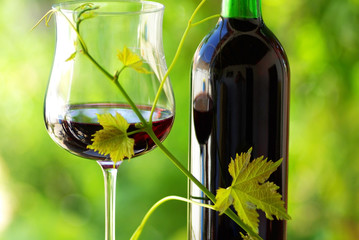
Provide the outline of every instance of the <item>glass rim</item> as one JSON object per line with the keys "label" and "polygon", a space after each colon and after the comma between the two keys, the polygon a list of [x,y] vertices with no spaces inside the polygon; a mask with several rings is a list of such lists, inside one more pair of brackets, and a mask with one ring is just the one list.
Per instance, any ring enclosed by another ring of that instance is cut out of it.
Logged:
{"label": "glass rim", "polygon": [[128,0],[107,0],[101,1],[103,0],[87,1],[89,0],[76,1],[72,1],[62,2],[51,5],[53,9],[60,9],[61,11],[68,12],[75,12],[74,9],[70,9],[70,6],[74,6],[72,7],[75,8],[82,5],[82,4],[89,3],[93,3],[94,5],[99,4],[107,4],[105,3],[113,4],[117,4],[126,3],[131,4],[152,6],[151,8],[132,11],[100,11],[96,12],[96,15],[118,15],[137,14],[150,13],[163,11],[165,6],[161,3],[152,1],[148,1]]}

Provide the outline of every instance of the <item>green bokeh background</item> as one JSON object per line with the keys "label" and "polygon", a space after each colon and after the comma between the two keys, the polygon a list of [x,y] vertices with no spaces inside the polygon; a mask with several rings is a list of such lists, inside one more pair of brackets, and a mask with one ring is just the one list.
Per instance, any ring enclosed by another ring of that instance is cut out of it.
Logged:
{"label": "green bokeh background", "polygon": [[[281,41],[287,52],[291,67],[291,108],[290,129],[289,212],[293,219],[288,222],[288,239],[335,240],[353,240],[359,237],[359,84],[359,0],[262,0],[262,9],[265,22]],[[91,240],[104,239],[104,209],[103,180],[101,170],[95,162],[74,157],[56,145],[47,134],[43,121],[43,100],[51,67],[54,50],[55,29],[52,21],[49,28],[42,25],[30,33],[31,26],[57,1],[41,0],[13,0],[2,1],[0,11],[0,135],[0,240],[37,239],[62,239]],[[147,211],[157,200],[168,195],[186,196],[186,179],[158,149],[148,154],[121,165],[118,176],[117,195],[117,239],[128,239]],[[176,122],[170,135],[165,143],[182,162],[187,166],[189,103],[189,71],[192,56],[198,43],[215,24],[214,20],[192,29],[178,63],[171,75],[177,106]],[[179,202],[169,202],[156,211],[145,228],[141,239],[186,240],[186,204]],[[164,21],[164,44],[167,61],[171,61],[189,17],[199,0],[161,0],[166,6]],[[208,0],[197,19],[220,12],[220,0]]]}

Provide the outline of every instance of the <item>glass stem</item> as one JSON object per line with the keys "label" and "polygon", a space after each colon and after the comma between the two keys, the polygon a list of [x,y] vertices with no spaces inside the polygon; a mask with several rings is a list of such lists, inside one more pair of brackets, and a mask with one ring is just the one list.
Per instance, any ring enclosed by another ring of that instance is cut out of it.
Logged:
{"label": "glass stem", "polygon": [[116,168],[113,168],[113,164],[109,166],[109,165],[105,164],[105,165],[100,162],[99,163],[102,169],[104,177],[105,193],[105,214],[106,212],[105,221],[105,240],[115,240],[115,214],[116,192],[116,187],[117,169],[117,165]]}

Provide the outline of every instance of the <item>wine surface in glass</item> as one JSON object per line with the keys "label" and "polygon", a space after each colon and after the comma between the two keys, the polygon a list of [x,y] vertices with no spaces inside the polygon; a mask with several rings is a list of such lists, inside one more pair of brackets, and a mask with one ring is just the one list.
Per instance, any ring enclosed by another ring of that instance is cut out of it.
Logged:
{"label": "wine surface in glass", "polygon": [[[87,148],[87,146],[92,144],[93,134],[104,128],[98,123],[97,114],[111,113],[115,117],[116,112],[122,115],[130,125],[127,132],[129,132],[137,130],[136,125],[140,121],[129,105],[123,104],[116,104],[102,103],[100,104],[86,104],[70,105],[67,113],[63,118],[59,118],[56,122],[46,122],[46,126],[54,139],[60,146],[74,154],[85,158],[97,160],[110,160],[108,155],[102,155],[97,152]],[[153,126],[153,130],[157,137],[162,141],[167,137],[173,124],[174,117],[172,112],[165,109],[157,108],[154,113]],[[145,153],[151,150],[156,146],[148,134],[144,132],[139,132],[128,136],[128,137],[133,138],[135,142],[134,149],[134,157]],[[137,106],[145,119],[149,119],[151,108],[151,106]]]}

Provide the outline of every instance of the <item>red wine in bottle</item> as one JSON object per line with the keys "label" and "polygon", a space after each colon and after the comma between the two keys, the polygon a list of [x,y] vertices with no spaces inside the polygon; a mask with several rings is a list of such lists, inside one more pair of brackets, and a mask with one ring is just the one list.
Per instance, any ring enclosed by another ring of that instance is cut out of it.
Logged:
{"label": "red wine in bottle", "polygon": [[[279,192],[287,204],[288,129],[289,99],[289,67],[286,55],[281,45],[274,35],[265,25],[261,17],[260,0],[224,0],[222,4],[222,16],[215,27],[204,39],[195,53],[191,74],[192,86],[190,151],[189,167],[192,174],[215,195],[219,187],[225,188],[231,185],[232,179],[228,172],[228,168],[231,158],[235,159],[236,153],[247,152],[249,148],[253,147],[252,158],[262,156],[274,161],[284,158],[282,164],[271,176],[269,180],[280,187]],[[214,211],[191,205],[189,210],[188,239],[193,240],[234,240],[241,239],[240,234],[243,230],[224,214],[220,216]],[[281,240],[286,239],[286,221],[267,220],[264,213],[260,212],[259,235],[265,240]],[[189,187],[189,198],[204,203],[211,203],[191,181]]]}
{"label": "red wine in bottle", "polygon": [[[119,113],[126,119],[129,124],[128,133],[137,130],[136,125],[140,121],[129,105],[121,104],[79,104],[69,106],[68,112],[65,116],[58,118],[56,122],[50,122],[46,121],[46,125],[49,130],[51,137],[60,145],[65,149],[76,155],[89,159],[100,160],[109,160],[109,155],[102,155],[97,152],[87,148],[87,146],[92,144],[93,134],[104,128],[98,123],[97,114],[111,113],[113,115]],[[166,138],[173,124],[174,118],[172,112],[165,109],[157,108],[155,112],[152,128],[157,137],[162,141]],[[134,157],[145,153],[151,150],[155,147],[155,144],[149,135],[144,132],[139,132],[127,136],[134,139]],[[141,113],[145,118],[149,117],[151,110],[151,106],[138,106]]]}

